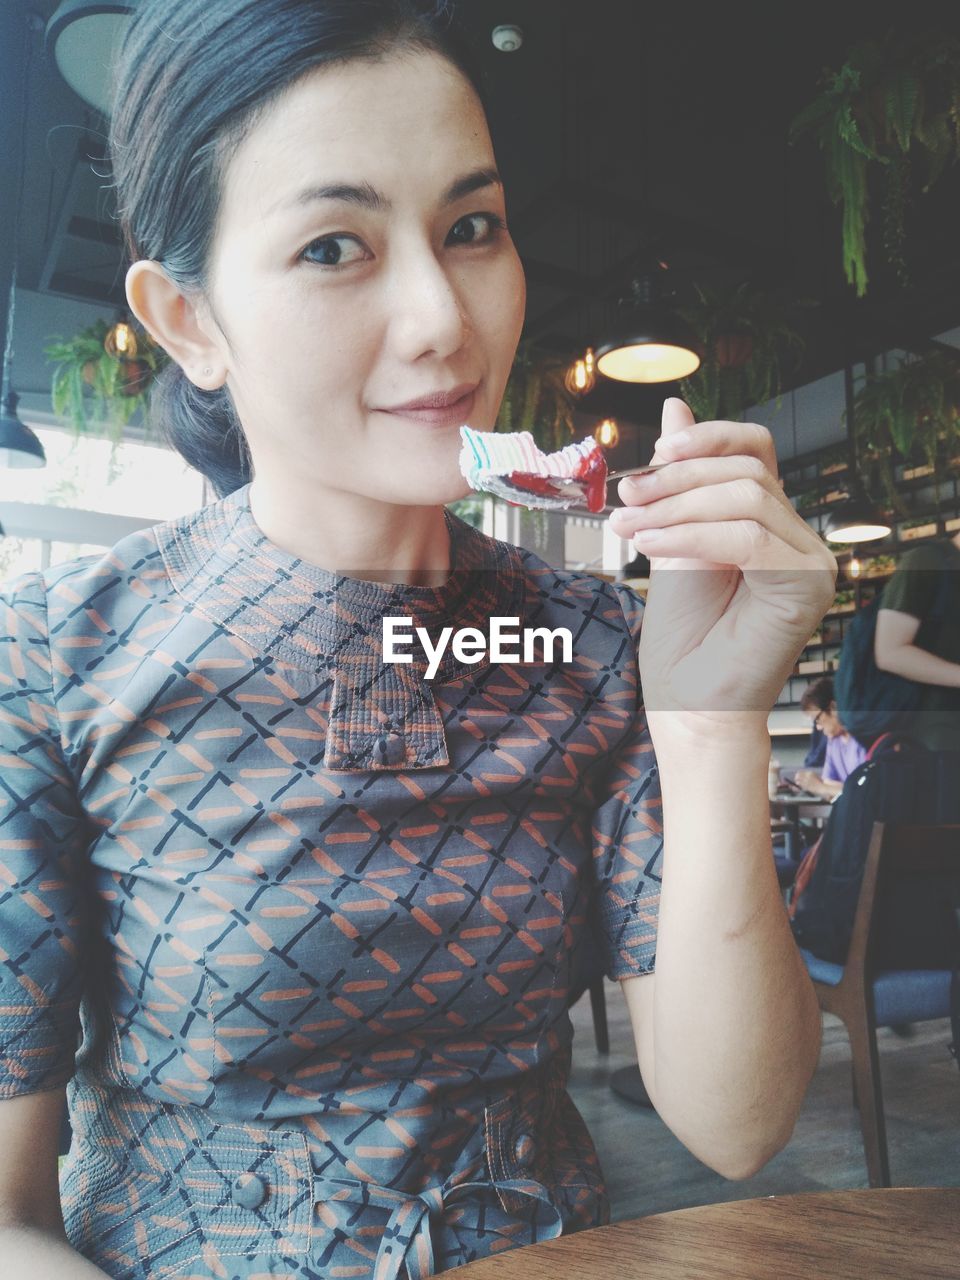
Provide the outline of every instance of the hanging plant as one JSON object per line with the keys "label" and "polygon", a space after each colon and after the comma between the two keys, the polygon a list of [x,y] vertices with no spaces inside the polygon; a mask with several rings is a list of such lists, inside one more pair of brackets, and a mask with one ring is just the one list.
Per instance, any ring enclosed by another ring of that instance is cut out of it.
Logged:
{"label": "hanging plant", "polygon": [[948,474],[950,465],[960,449],[960,356],[937,350],[929,354],[906,359],[897,368],[867,377],[854,398],[854,431],[861,472],[870,497],[902,514],[907,510],[897,490],[895,468],[903,463],[929,465],[939,501],[939,486]]}
{"label": "hanging plant", "polygon": [[824,70],[818,95],[791,121],[790,143],[813,131],[823,152],[829,195],[842,208],[842,246],[845,277],[862,297],[868,285],[866,231],[870,216],[870,178],[882,176],[883,245],[886,257],[902,283],[909,281],[904,251],[907,207],[915,171],[926,193],[950,163],[960,157],[960,38],[950,33],[930,31],[917,35],[891,29],[884,38],[868,37],[857,44],[839,70]]}
{"label": "hanging plant", "polygon": [[575,435],[574,402],[566,388],[564,380],[570,360],[555,353],[542,351],[531,340],[523,340],[518,346],[494,430],[505,432],[529,431],[540,449],[550,453],[571,443]]}
{"label": "hanging plant", "polygon": [[[170,359],[142,328],[136,328],[137,352],[133,359],[110,354],[103,345],[111,327],[103,318],[69,338],[52,338],[44,349],[47,359],[55,365],[51,385],[51,399],[54,412],[71,424],[77,436],[84,434],[102,434],[102,425],[106,426],[115,446],[119,443],[123,430],[137,410],[147,408],[149,389],[156,374]],[[149,432],[149,416],[146,421]]]}
{"label": "hanging plant", "polygon": [[799,333],[787,322],[785,304],[744,282],[727,288],[708,289],[695,285],[696,302],[677,309],[699,338],[701,359],[700,369],[680,383],[681,393],[699,420],[739,419],[748,407],[776,398],[781,391],[784,360],[797,364],[804,345]]}

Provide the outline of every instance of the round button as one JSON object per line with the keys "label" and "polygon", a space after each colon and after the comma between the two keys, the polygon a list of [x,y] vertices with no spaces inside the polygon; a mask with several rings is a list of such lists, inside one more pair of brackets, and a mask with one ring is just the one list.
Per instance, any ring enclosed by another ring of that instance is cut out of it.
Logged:
{"label": "round button", "polygon": [[256,1209],[263,1203],[267,1195],[267,1187],[263,1179],[258,1176],[248,1172],[240,1175],[232,1184],[232,1197],[235,1203],[246,1209]]}
{"label": "round button", "polygon": [[531,1166],[536,1156],[536,1143],[532,1135],[525,1132],[517,1137],[514,1148],[514,1154],[518,1164],[525,1168]]}
{"label": "round button", "polygon": [[381,764],[394,764],[399,763],[405,758],[405,748],[404,741],[401,735],[394,732],[383,734],[377,741],[374,748],[374,759]]}

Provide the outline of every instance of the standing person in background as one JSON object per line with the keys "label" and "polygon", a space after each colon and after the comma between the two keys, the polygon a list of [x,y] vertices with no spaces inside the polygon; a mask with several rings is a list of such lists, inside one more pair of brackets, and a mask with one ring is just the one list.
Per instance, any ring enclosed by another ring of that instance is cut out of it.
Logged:
{"label": "standing person in background", "polygon": [[914,716],[911,734],[934,752],[945,753],[943,764],[960,780],[960,533],[952,539],[934,541],[914,548],[903,557],[894,575],[885,586],[876,623],[875,660],[878,668],[925,686],[919,709]]}
{"label": "standing person in background", "polygon": [[822,769],[808,768],[797,772],[795,781],[813,793],[832,799],[841,792],[846,778],[866,759],[867,749],[848,732],[838,717],[832,678],[822,677],[809,685],[801,697],[800,708],[812,719],[813,729],[822,733],[826,743]]}

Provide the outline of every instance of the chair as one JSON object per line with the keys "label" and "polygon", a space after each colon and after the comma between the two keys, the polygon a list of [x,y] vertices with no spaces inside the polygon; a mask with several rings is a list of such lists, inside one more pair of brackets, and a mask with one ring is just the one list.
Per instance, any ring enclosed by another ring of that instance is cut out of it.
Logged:
{"label": "chair", "polygon": [[891,1186],[876,1034],[877,1027],[949,1017],[952,970],[918,969],[879,971],[874,964],[878,939],[877,917],[878,885],[881,892],[892,877],[932,876],[944,879],[960,873],[960,825],[946,826],[895,825],[876,822],[873,829],[858,900],[848,954],[844,966],[824,961],[801,949],[822,1009],[842,1020],[851,1044],[855,1095],[860,1117],[870,1187]]}

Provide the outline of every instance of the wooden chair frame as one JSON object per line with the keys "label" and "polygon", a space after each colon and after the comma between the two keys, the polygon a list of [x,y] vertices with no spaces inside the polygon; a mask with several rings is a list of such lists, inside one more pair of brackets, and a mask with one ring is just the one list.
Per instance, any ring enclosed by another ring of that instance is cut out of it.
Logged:
{"label": "wooden chair frame", "polygon": [[860,1117],[870,1187],[890,1187],[890,1173],[876,1032],[873,985],[876,974],[875,958],[877,938],[875,908],[879,884],[895,874],[944,876],[960,872],[960,825],[927,826],[874,823],[856,910],[850,945],[841,980],[836,986],[813,980],[821,1009],[837,1016],[844,1023],[851,1045],[855,1094]]}

